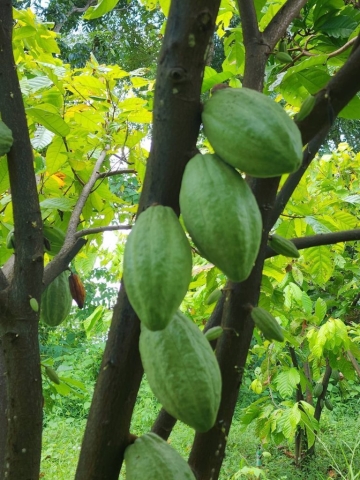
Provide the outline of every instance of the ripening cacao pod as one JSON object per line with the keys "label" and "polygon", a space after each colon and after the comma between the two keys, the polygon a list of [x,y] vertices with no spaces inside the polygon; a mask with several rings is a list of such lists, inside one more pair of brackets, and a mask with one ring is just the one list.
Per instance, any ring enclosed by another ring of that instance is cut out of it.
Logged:
{"label": "ripening cacao pod", "polygon": [[126,480],[195,480],[194,474],[186,461],[165,441],[157,435],[153,433],[148,433],[136,439],[135,442],[126,448],[124,456],[126,467]]}
{"label": "ripening cacao pod", "polygon": [[222,294],[221,291],[222,290],[216,289],[210,293],[205,302],[206,305],[210,305],[218,301],[221,297]]}
{"label": "ripening cacao pod", "polygon": [[223,333],[223,328],[220,326],[216,326],[211,328],[205,332],[205,338],[210,342],[215,340],[219,338]]}
{"label": "ripening cacao pod", "polygon": [[65,233],[60,229],[56,227],[52,226],[44,225],[43,228],[43,233],[45,238],[44,243],[46,249],[49,255],[54,256],[58,254],[64,243],[65,239]]}
{"label": "ripening cacao pod", "polygon": [[333,406],[330,400],[331,399],[325,398],[325,405],[328,410],[331,411],[333,410]]}
{"label": "ripening cacao pod", "polygon": [[67,272],[63,272],[51,282],[44,291],[41,298],[41,308],[40,319],[46,324],[52,327],[55,327],[61,324],[66,318],[70,312],[72,303],[72,299],[68,283]]}
{"label": "ripening cacao pod", "polygon": [[202,117],[205,133],[216,154],[224,161],[250,175],[257,177],[273,177],[296,171],[300,167],[302,160],[302,142],[299,129],[279,104],[266,95],[247,88],[227,88],[216,91],[204,106]]}
{"label": "ripening cacao pod", "polygon": [[127,240],[124,253],[124,284],[131,304],[139,318],[148,329],[155,331],[165,328],[172,318],[184,297],[191,279],[192,263],[191,247],[177,217],[172,208],[158,205],[150,207],[139,215],[138,219]]}
{"label": "ripening cacao pod", "polygon": [[86,292],[83,284],[80,278],[77,274],[71,273],[68,279],[70,291],[72,297],[75,301],[80,309],[82,309],[84,305],[86,294]]}
{"label": "ripening cacao pod", "polygon": [[259,250],[262,231],[262,218],[256,200],[249,186],[238,172],[223,162],[218,156],[207,154],[203,155],[198,154],[189,161],[184,172],[180,193],[180,206],[185,225],[200,253],[221,270],[233,281],[239,282],[245,280],[250,274]]}
{"label": "ripening cacao pod", "polygon": [[283,237],[276,234],[269,235],[269,246],[277,253],[284,256],[294,258],[299,258],[300,254],[294,243],[287,239]]}
{"label": "ripening cacao pod", "polygon": [[322,394],[323,390],[323,386],[322,382],[317,382],[314,387],[313,389],[313,393],[314,397],[318,397]]}
{"label": "ripening cacao pod", "polygon": [[251,311],[251,316],[256,326],[264,335],[266,339],[270,341],[275,340],[280,342],[284,342],[284,336],[281,327],[275,318],[268,312],[264,309],[260,307],[253,307]]}
{"label": "ripening cacao pod", "polygon": [[204,432],[208,430],[214,425],[221,400],[221,376],[219,366],[213,351],[208,341],[193,322],[178,311],[164,330],[152,331],[142,325],[139,345],[142,362],[147,379],[153,392],[168,413],[200,432]]}
{"label": "ripening cacao pod", "polygon": [[340,379],[340,374],[338,370],[334,369],[333,369],[331,374],[331,378],[336,382],[338,382]]}
{"label": "ripening cacao pod", "polygon": [[0,157],[5,154],[8,153],[13,143],[13,139],[12,132],[3,121],[0,120]]}

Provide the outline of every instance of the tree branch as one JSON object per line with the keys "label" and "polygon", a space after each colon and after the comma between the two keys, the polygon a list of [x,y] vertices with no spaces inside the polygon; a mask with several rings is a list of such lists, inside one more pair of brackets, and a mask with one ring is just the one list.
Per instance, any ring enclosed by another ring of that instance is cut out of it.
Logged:
{"label": "tree branch", "polygon": [[107,172],[99,173],[97,178],[99,179],[102,178],[106,178],[112,176],[126,174],[135,174],[137,173],[136,170],[130,169],[127,169],[123,170],[116,170]]}
{"label": "tree branch", "polygon": [[303,153],[303,159],[301,167],[295,172],[290,175],[289,176],[278,194],[271,214],[273,225],[276,222],[286,205],[305,172],[321,146],[325,140],[330,128],[329,125],[316,134],[316,135],[307,145]]}
{"label": "tree branch", "polygon": [[260,37],[260,33],[257,20],[256,12],[253,0],[239,0],[237,1],[241,19],[241,23],[243,34],[244,44],[245,46],[255,41],[258,41]]}
{"label": "tree branch", "polygon": [[360,367],[356,359],[350,350],[349,349],[346,353],[348,357],[348,358],[352,364],[354,368],[354,369],[359,377],[360,377]]}
{"label": "tree branch", "polygon": [[89,228],[78,231],[74,234],[75,238],[79,238],[84,236],[87,235],[99,233],[107,231],[111,231],[128,230],[132,229],[133,225],[116,225],[118,226],[113,226],[99,227]]}
{"label": "tree branch", "polygon": [[74,208],[69,221],[66,237],[63,248],[66,248],[69,243],[72,243],[75,236],[80,219],[81,213],[86,202],[91,192],[93,187],[98,179],[100,174],[99,171],[101,166],[105,160],[109,147],[106,147],[100,154],[98,159],[95,164],[93,171],[88,181],[85,185]]}
{"label": "tree branch", "polygon": [[216,354],[222,374],[222,398],[215,426],[206,433],[196,433],[194,442],[189,459],[189,463],[192,467],[199,480],[207,480],[211,478],[218,478],[225,452],[228,434],[237,400],[246,362],[247,355],[253,332],[254,324],[247,308],[247,304],[257,305],[260,291],[265,250],[270,226],[268,213],[274,201],[280,178],[273,178],[261,179],[252,179],[252,189],[257,200],[262,217],[263,225],[263,234],[259,254],[250,276],[243,283],[236,283],[228,282],[224,289],[225,299],[221,322],[224,332],[218,340],[216,348]]}
{"label": "tree branch", "polygon": [[265,29],[263,33],[263,38],[264,42],[268,44],[272,51],[276,44],[284,35],[288,27],[295,17],[299,15],[300,11],[304,6],[308,0],[288,0],[272,19],[268,25]]}
{"label": "tree branch", "polygon": [[42,409],[40,358],[38,336],[38,320],[39,314],[31,309],[29,300],[32,296],[40,304],[43,267],[43,245],[42,222],[33,163],[33,156],[23,101],[12,48],[12,31],[13,27],[12,4],[9,0],[0,2],[0,110],[2,121],[11,129],[14,142],[7,156],[7,161],[12,199],[16,253],[14,261],[14,274],[10,286],[2,291],[0,311],[0,372],[7,375],[1,379],[2,387],[6,384],[5,391],[0,400],[0,433],[7,436],[0,442],[0,478],[38,478],[39,472],[41,448]]}
{"label": "tree branch", "polygon": [[[360,240],[360,229],[349,230],[322,234],[313,235],[305,237],[292,239],[291,240],[297,248],[299,250],[319,246],[327,245],[331,245],[343,242]],[[266,258],[270,258],[279,255],[275,252],[268,246],[266,250]]]}
{"label": "tree branch", "polygon": [[66,22],[69,17],[74,13],[83,13],[87,11],[90,7],[91,6],[97,3],[97,0],[88,0],[88,1],[85,6],[81,8],[73,6],[72,8],[69,12],[65,14],[66,20],[63,21],[55,24],[53,31],[59,33],[61,29]]}
{"label": "tree branch", "polygon": [[[324,89],[319,92],[316,96],[316,103],[313,109],[307,117],[299,122],[298,125],[302,135],[303,145],[307,144],[319,132],[330,128],[335,118],[340,112],[350,101],[360,89],[360,48],[355,48],[342,68],[333,76]],[[355,47],[359,37],[353,46]]]}

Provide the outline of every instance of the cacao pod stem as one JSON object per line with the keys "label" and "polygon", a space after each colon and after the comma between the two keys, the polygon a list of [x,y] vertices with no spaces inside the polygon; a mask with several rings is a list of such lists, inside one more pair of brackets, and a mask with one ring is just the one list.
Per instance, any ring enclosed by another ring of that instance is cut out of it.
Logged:
{"label": "cacao pod stem", "polygon": [[75,274],[72,272],[69,277],[69,285],[72,298],[75,300],[79,308],[82,309],[84,305],[85,299],[86,294],[84,286],[80,278],[77,274]]}

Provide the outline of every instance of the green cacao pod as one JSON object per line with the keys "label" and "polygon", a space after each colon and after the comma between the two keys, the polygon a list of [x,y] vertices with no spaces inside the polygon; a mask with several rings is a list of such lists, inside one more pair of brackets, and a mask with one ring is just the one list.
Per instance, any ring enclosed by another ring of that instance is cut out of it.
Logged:
{"label": "green cacao pod", "polygon": [[314,107],[316,102],[316,98],[311,95],[306,98],[302,104],[300,109],[295,118],[296,121],[298,122],[302,120],[308,116],[310,114]]}
{"label": "green cacao pod", "polygon": [[340,379],[340,375],[338,370],[334,369],[333,369],[331,374],[331,378],[336,382],[338,382]]}
{"label": "green cacao pod", "polygon": [[313,389],[313,393],[314,397],[318,397],[322,394],[323,390],[323,386],[322,382],[317,382]]}
{"label": "green cacao pod", "polygon": [[249,186],[237,171],[223,162],[218,156],[208,154],[204,155],[198,154],[188,162],[183,177],[180,194],[180,205],[185,225],[201,254],[214,264],[228,276],[230,280],[238,282],[245,280],[249,275],[252,269],[259,250],[262,231],[262,221],[256,200]]}
{"label": "green cacao pod", "polygon": [[64,271],[50,283],[44,291],[41,298],[41,310],[40,317],[43,322],[51,327],[55,327],[61,324],[66,318],[70,312],[72,301],[68,281],[68,273]]}
{"label": "green cacao pod", "polygon": [[266,339],[270,341],[275,340],[280,342],[284,342],[284,336],[281,327],[274,317],[268,312],[264,309],[260,307],[253,307],[251,311],[251,316],[256,326],[264,335]]}
{"label": "green cacao pod", "polygon": [[166,442],[154,433],[148,433],[136,439],[134,443],[126,448],[124,456],[126,467],[126,480],[195,480],[195,477],[187,462]]}
{"label": "green cacao pod", "polygon": [[[43,230],[44,237],[49,241],[44,243],[45,247],[48,251],[49,255],[54,256],[59,253],[64,243],[65,239],[65,233],[60,229],[56,227],[52,226],[44,225]],[[50,249],[46,248],[49,246],[48,243],[50,244]]]}
{"label": "green cacao pod", "polygon": [[216,289],[210,293],[205,302],[207,304],[205,305],[210,305],[216,302],[220,299],[222,294],[221,291],[222,290]]}
{"label": "green cacao pod", "polygon": [[0,156],[4,155],[9,152],[10,149],[13,143],[13,139],[12,132],[3,121],[0,120]]}
{"label": "green cacao pod", "polygon": [[300,167],[302,160],[302,143],[299,129],[278,103],[265,95],[247,88],[224,88],[216,91],[204,106],[202,117],[205,133],[216,154],[220,156],[222,160],[250,175],[257,177],[272,177],[296,171]]}
{"label": "green cacao pod", "polygon": [[330,400],[331,399],[325,398],[325,405],[328,410],[331,411],[333,410],[333,406]]}
{"label": "green cacao pod", "polygon": [[292,58],[287,52],[279,51],[275,56],[277,60],[281,63],[288,64],[286,63],[290,63],[294,60]]}
{"label": "green cacao pod", "polygon": [[295,258],[299,258],[300,254],[294,243],[287,239],[278,235],[274,234],[269,236],[269,246],[277,253],[289,257]]}
{"label": "green cacao pod", "polygon": [[131,304],[140,319],[148,329],[156,331],[165,328],[177,310],[185,295],[191,279],[192,263],[191,247],[177,217],[171,208],[159,205],[150,207],[141,213],[127,240],[124,253],[124,283]]}
{"label": "green cacao pod", "polygon": [[223,333],[223,328],[220,326],[216,326],[211,328],[205,332],[205,338],[210,342],[219,338]]}
{"label": "green cacao pod", "polygon": [[221,396],[221,377],[219,365],[208,341],[195,324],[181,313],[177,312],[165,329],[154,332],[142,326],[139,345],[143,367],[152,391],[166,410],[173,416],[200,432],[204,432],[208,430],[214,425],[219,407]]}

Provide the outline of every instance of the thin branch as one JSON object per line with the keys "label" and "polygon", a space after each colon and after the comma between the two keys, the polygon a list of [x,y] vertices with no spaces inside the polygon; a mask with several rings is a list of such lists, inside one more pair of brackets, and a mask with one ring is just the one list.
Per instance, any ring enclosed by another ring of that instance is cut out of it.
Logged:
{"label": "thin branch", "polygon": [[342,47],[337,50],[333,52],[328,55],[328,58],[331,58],[347,50],[348,48],[356,43],[358,37],[355,37],[349,41],[342,46]]}
{"label": "thin branch", "polygon": [[99,157],[95,165],[92,173],[88,181],[85,185],[81,193],[72,213],[69,221],[68,228],[64,245],[65,249],[69,242],[72,242],[76,232],[82,210],[89,196],[94,185],[98,179],[100,174],[99,171],[101,166],[105,160],[109,146],[101,152]]}
{"label": "thin branch", "polygon": [[77,254],[83,247],[87,242],[84,238],[78,238],[75,243],[69,245],[66,249],[62,248],[60,252],[56,255],[52,261],[47,264],[44,270],[42,285],[43,290],[62,272],[67,268],[69,264]]}
{"label": "thin branch", "polygon": [[65,15],[66,19],[63,21],[56,24],[53,30],[54,32],[59,33],[61,29],[68,19],[73,13],[83,13],[87,11],[90,7],[96,3],[97,3],[97,0],[88,0],[87,4],[83,7],[82,8],[73,6],[71,10],[67,13]]}
{"label": "thin branch", "polygon": [[295,172],[288,177],[280,191],[277,195],[275,204],[274,205],[271,216],[273,225],[275,223],[284,209],[291,196],[298,185],[302,177],[324,141],[331,126],[327,126],[319,132],[316,135],[308,144],[303,153],[303,161],[300,169]]}
{"label": "thin branch", "polygon": [[99,173],[98,176],[99,180],[101,178],[105,178],[117,175],[128,174],[136,174],[137,172],[136,170],[130,169],[127,169],[123,170],[116,170],[107,172]]}
{"label": "thin branch", "polygon": [[[291,239],[291,240],[297,248],[299,250],[313,247],[317,246],[330,245],[343,242],[360,240],[360,229],[354,229],[352,230],[348,230],[323,234],[318,234],[300,238]],[[275,252],[268,246],[266,250],[266,258],[270,258],[279,255]]]}
{"label": "thin branch", "polygon": [[331,127],[335,118],[339,113],[350,101],[360,89],[360,48],[354,48],[359,40],[356,40],[351,54],[341,69],[335,74],[324,88],[316,96],[316,103],[310,114],[303,120],[297,123],[302,135],[303,144],[306,144],[321,131]]}
{"label": "thin branch", "polygon": [[[336,56],[342,53],[356,43],[357,37],[355,37],[346,43],[340,48],[326,55],[328,59]],[[303,55],[309,57],[317,57],[324,54],[320,53],[313,53],[309,51],[306,48],[302,49],[300,55],[293,60],[293,62],[299,58]]]}
{"label": "thin branch", "polygon": [[349,349],[346,353],[355,370],[359,377],[360,377],[360,367],[357,361],[354,356],[350,350]]}
{"label": "thin branch", "polygon": [[263,38],[264,42],[270,46],[272,50],[276,44],[284,35],[288,27],[293,20],[300,12],[308,0],[288,0],[272,19],[268,25],[265,29],[263,33]]}
{"label": "thin branch", "polygon": [[75,238],[79,238],[84,236],[87,235],[99,233],[107,231],[111,231],[128,230],[132,229],[133,225],[116,225],[118,226],[113,226],[99,227],[89,228],[81,230],[75,233]]}

